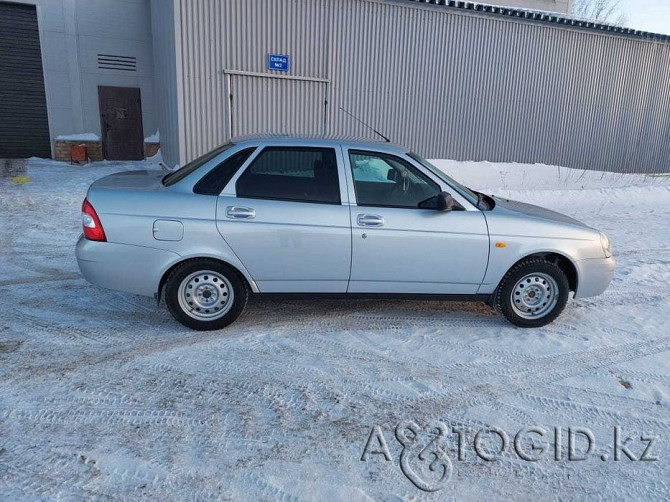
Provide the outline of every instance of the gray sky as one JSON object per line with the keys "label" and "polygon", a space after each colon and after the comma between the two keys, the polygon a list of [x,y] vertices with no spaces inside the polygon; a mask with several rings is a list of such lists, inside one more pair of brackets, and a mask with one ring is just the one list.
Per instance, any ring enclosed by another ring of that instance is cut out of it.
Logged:
{"label": "gray sky", "polygon": [[659,33],[670,34],[670,0],[621,0],[620,8],[627,18],[627,26],[632,28]]}

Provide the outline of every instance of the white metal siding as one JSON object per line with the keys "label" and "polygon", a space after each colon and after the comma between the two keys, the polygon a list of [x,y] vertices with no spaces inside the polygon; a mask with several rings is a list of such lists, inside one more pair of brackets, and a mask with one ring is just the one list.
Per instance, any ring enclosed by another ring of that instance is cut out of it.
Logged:
{"label": "white metal siding", "polygon": [[229,74],[231,117],[231,136],[238,136],[261,133],[325,134],[325,119],[326,83],[318,81],[294,80],[286,78],[271,78],[258,76]]}
{"label": "white metal siding", "polygon": [[[670,43],[460,10],[439,6],[380,0],[288,0],[256,1],[178,0],[181,20],[184,120],[183,159],[189,159],[229,139],[229,107],[223,70],[266,72],[265,59],[268,51],[291,55],[291,75],[322,78],[331,81],[330,128],[333,133],[373,137],[373,133],[339,110],[341,105],[394,140],[429,157],[473,160],[533,162],[613,170],[667,170],[670,160]],[[290,120],[300,120],[300,112],[287,119],[287,129],[300,128]]]}
{"label": "white metal siding", "polygon": [[618,170],[649,169],[667,170],[670,163],[670,45],[517,20],[455,12],[441,7],[414,7],[374,1],[347,0],[337,2],[335,25],[349,30],[336,29],[337,64],[332,75],[334,131],[374,137],[372,133],[337,111],[342,105],[394,140],[430,157],[475,160],[537,162],[575,167]]}
{"label": "white metal siding", "polygon": [[291,54],[291,74],[324,78],[327,74],[327,47],[330,18],[330,0],[259,1],[179,0],[181,18],[183,94],[184,98],[184,125],[186,133],[183,145],[183,160],[189,160],[229,139],[229,110],[225,95],[224,70],[240,70],[265,73],[267,53]]}

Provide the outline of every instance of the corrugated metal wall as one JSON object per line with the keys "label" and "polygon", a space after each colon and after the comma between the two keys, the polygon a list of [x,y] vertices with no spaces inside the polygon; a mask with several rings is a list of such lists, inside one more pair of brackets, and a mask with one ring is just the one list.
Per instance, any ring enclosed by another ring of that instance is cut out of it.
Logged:
{"label": "corrugated metal wall", "polygon": [[34,156],[51,157],[51,151],[41,50],[37,16],[35,6],[0,3],[0,158],[22,158]]}
{"label": "corrugated metal wall", "polygon": [[325,121],[326,83],[317,81],[294,80],[285,78],[265,77],[250,75],[231,74],[229,78],[231,115],[230,127],[232,136],[240,136],[258,133],[289,133],[293,134],[316,133],[325,134]]}
{"label": "corrugated metal wall", "polygon": [[[547,163],[573,167],[619,171],[667,171],[670,166],[670,44],[486,14],[463,12],[442,7],[378,0],[280,0],[251,2],[247,0],[177,0],[180,5],[185,136],[182,142],[182,160],[190,159],[229,138],[230,104],[223,70],[235,70],[264,73],[267,52],[290,54],[292,75],[327,79],[331,82],[330,127],[332,133],[370,137],[375,135],[338,109],[344,107],[397,142],[431,158]],[[299,124],[287,123],[287,131],[306,128]],[[249,115],[260,121],[263,113],[256,110]],[[296,112],[291,120],[302,120]]]}
{"label": "corrugated metal wall", "polygon": [[330,0],[283,0],[261,1],[177,0],[180,4],[182,73],[185,138],[181,145],[181,162],[191,159],[229,139],[230,102],[226,93],[225,70],[238,70],[261,73],[266,72],[266,60],[268,52],[291,54],[291,74],[322,78],[328,74],[327,63],[328,31],[331,27],[330,18]]}

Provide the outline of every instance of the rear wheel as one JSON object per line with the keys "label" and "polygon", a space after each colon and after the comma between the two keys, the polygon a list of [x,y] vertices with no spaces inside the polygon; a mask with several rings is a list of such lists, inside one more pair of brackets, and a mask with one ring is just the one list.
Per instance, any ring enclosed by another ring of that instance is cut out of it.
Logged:
{"label": "rear wheel", "polygon": [[509,270],[501,282],[496,292],[495,305],[511,323],[521,327],[538,327],[546,325],[556,319],[564,309],[569,295],[569,282],[564,272],[555,263],[539,258],[526,260],[516,265]]}
{"label": "rear wheel", "polygon": [[248,298],[248,291],[246,283],[234,269],[220,262],[210,259],[199,259],[183,263],[173,270],[166,283],[166,303],[170,312],[176,320],[190,328],[198,330],[211,330],[220,329],[234,322],[244,309]]}

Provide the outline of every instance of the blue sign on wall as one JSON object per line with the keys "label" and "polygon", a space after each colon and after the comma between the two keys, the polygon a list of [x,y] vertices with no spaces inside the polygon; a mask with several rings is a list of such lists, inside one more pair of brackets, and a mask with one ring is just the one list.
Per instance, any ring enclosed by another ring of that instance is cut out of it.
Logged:
{"label": "blue sign on wall", "polygon": [[268,54],[268,70],[281,71],[289,71],[289,55],[275,54]]}

